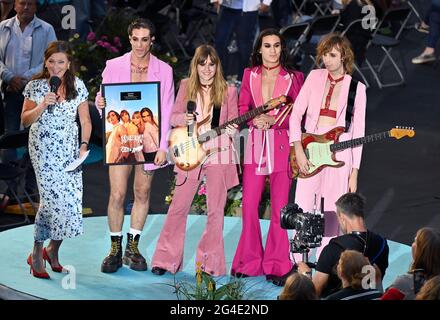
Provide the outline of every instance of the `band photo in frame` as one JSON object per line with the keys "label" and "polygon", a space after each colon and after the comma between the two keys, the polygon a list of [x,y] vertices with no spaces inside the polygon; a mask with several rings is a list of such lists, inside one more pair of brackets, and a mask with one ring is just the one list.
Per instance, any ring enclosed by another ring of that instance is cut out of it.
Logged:
{"label": "band photo in frame", "polygon": [[102,84],[102,96],[105,98],[106,106],[103,110],[103,135],[104,165],[134,165],[148,163],[153,163],[155,155],[159,147],[160,139],[160,123],[161,119],[160,108],[160,82],[140,82],[136,83],[122,83]]}

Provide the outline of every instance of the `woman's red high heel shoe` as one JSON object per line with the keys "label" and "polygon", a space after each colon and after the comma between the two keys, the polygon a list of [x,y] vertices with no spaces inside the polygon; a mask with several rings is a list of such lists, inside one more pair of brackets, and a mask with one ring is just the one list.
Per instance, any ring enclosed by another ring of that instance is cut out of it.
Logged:
{"label": "woman's red high heel shoe", "polygon": [[27,262],[30,267],[30,272],[34,277],[46,279],[50,279],[50,277],[48,273],[46,271],[42,272],[41,273],[34,270],[32,264],[32,255],[31,253],[28,257]]}
{"label": "woman's red high heel shoe", "polygon": [[51,259],[49,257],[47,253],[46,248],[43,248],[43,259],[49,263],[51,267],[52,271],[59,273],[61,273],[63,271],[63,267],[61,265],[57,267],[52,265]]}

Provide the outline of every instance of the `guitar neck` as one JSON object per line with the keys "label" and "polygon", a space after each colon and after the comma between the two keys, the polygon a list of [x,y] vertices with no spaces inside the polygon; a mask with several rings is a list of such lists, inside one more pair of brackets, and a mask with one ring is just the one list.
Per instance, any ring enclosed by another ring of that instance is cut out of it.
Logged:
{"label": "guitar neck", "polygon": [[390,132],[391,131],[385,131],[387,132],[378,133],[359,138],[354,139],[337,143],[333,144],[330,146],[330,150],[333,152],[344,150],[346,149],[355,147],[366,143],[379,141],[384,139],[387,138],[391,137]]}
{"label": "guitar neck", "polygon": [[210,140],[222,134],[222,131],[229,125],[234,124],[238,125],[247,121],[253,118],[258,115],[263,113],[267,111],[267,105],[263,105],[248,112],[238,117],[226,122],[218,127],[210,130],[202,134],[198,137],[198,142],[201,144]]}

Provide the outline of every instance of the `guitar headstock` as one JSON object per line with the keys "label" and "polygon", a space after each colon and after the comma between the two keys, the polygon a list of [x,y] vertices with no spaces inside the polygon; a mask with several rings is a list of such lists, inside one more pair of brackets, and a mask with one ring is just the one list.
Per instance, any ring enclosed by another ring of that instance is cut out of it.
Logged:
{"label": "guitar headstock", "polygon": [[264,110],[270,110],[292,103],[292,99],[290,96],[282,95],[280,97],[274,98],[267,102],[264,106]]}
{"label": "guitar headstock", "polygon": [[406,127],[396,126],[396,128],[391,129],[390,132],[390,136],[395,138],[398,139],[407,136],[411,138],[415,136],[415,132],[413,127]]}

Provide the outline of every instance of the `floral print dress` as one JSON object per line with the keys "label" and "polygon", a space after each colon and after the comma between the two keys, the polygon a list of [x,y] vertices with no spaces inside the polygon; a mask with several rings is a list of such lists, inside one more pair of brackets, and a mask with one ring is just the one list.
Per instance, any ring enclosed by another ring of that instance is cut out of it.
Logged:
{"label": "floral print dress", "polygon": [[[30,127],[29,140],[29,154],[35,171],[40,198],[40,204],[35,221],[34,237],[35,241],[43,241],[47,239],[60,240],[77,236],[83,233],[82,210],[82,197],[83,191],[81,167],[69,172],[63,170],[79,156],[78,126],[76,122],[77,109],[81,103],[88,100],[88,92],[84,84],[80,79],[76,78],[75,83],[78,94],[76,98],[69,101],[64,101],[57,103],[53,106],[53,113],[49,113],[47,108]],[[29,82],[25,88],[23,94],[26,98],[39,104],[50,90],[48,79],[38,79]]]}

